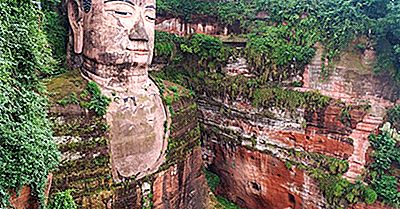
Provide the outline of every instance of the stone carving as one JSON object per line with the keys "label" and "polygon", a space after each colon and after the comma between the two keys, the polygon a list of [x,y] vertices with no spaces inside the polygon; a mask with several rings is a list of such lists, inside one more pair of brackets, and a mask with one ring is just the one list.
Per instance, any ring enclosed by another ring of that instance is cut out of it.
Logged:
{"label": "stone carving", "polygon": [[102,93],[111,98],[112,102],[106,115],[106,119],[110,126],[111,148],[113,176],[116,181],[132,177],[140,178],[156,171],[163,162],[167,145],[168,131],[170,123],[167,110],[164,106],[160,96],[159,90],[153,81],[148,76],[149,65],[152,59],[154,44],[154,33],[156,9],[155,0],[68,0],[68,15],[73,34],[74,53],[81,54],[83,58],[82,75],[87,79],[95,82],[102,88]]}

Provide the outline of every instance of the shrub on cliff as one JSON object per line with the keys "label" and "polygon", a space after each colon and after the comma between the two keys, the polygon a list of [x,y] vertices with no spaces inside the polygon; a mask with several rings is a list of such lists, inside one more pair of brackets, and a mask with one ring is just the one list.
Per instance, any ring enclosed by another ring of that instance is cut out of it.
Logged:
{"label": "shrub on cliff", "polygon": [[165,32],[156,31],[155,36],[155,45],[154,49],[155,61],[162,62],[167,62],[169,63],[174,61],[179,62],[182,58],[182,53],[180,50],[180,45],[185,41],[183,38],[176,35]]}
{"label": "shrub on cliff", "polygon": [[392,124],[393,124],[396,129],[399,130],[400,130],[400,105],[397,105],[397,106],[389,110],[387,114],[388,118],[388,121]]}
{"label": "shrub on cliff", "polygon": [[55,12],[51,6],[55,7],[61,3],[57,1],[52,3],[48,1],[43,1],[47,3],[45,5],[42,1],[44,8],[43,12],[45,17],[43,18],[44,26],[43,28],[46,34],[49,45],[51,50],[51,54],[55,62],[53,63],[51,71],[47,74],[53,75],[63,73],[67,71],[66,62],[66,54],[67,30],[66,21],[67,23],[66,17],[61,15],[56,11]]}
{"label": "shrub on cliff", "polygon": [[77,209],[77,206],[71,194],[72,191],[70,190],[66,190],[68,191],[60,192],[59,192],[52,196],[51,200],[50,200],[48,208],[51,209]]}
{"label": "shrub on cliff", "polygon": [[39,24],[42,14],[30,0],[1,0],[0,5],[0,199],[0,208],[7,208],[9,204],[9,189],[18,189],[27,184],[32,188],[33,193],[43,202],[48,173],[55,168],[58,163],[59,153],[56,145],[52,140],[50,125],[47,119],[47,100],[44,96],[44,86],[39,82],[37,74],[48,71],[51,59],[46,38]]}
{"label": "shrub on cliff", "polygon": [[303,70],[305,65],[308,63],[315,54],[315,50],[313,47],[317,40],[314,33],[310,32],[309,21],[301,21],[297,27],[293,28],[289,26],[279,25],[281,26],[263,26],[252,33],[248,35],[249,40],[248,40],[245,51],[245,56],[250,66],[253,66],[258,74],[266,80],[284,80],[297,74]]}
{"label": "shrub on cliff", "polygon": [[400,192],[398,191],[399,183],[399,177],[394,171],[399,170],[398,165],[400,165],[400,148],[397,141],[391,137],[391,135],[387,132],[384,131],[378,135],[371,135],[369,139],[374,150],[371,155],[374,161],[369,167],[368,173],[370,178],[372,187],[376,192],[380,200],[395,207],[400,207]]}
{"label": "shrub on cliff", "polygon": [[212,36],[205,35],[201,34],[195,34],[185,43],[180,46],[181,50],[194,60],[197,61],[198,66],[205,69],[209,69],[213,70],[216,69],[221,68],[223,63],[228,59],[229,55],[229,48],[225,47],[224,46],[221,40]]}

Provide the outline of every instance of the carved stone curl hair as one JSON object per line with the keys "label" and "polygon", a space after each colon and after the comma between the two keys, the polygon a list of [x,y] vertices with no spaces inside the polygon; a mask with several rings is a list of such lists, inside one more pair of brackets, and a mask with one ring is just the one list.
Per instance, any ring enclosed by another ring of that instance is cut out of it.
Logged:
{"label": "carved stone curl hair", "polygon": [[92,4],[92,0],[83,0],[83,8],[86,13],[88,13],[90,11]]}

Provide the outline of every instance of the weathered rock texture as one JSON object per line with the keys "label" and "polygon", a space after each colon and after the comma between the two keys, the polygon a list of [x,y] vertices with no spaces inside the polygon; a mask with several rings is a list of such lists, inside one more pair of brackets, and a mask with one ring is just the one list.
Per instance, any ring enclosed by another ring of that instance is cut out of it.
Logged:
{"label": "weathered rock texture", "polygon": [[206,200],[208,195],[208,187],[202,172],[202,168],[201,149],[198,148],[193,151],[193,154],[187,156],[187,159],[181,163],[170,167],[166,170],[155,175],[155,180],[153,184],[153,198],[154,208],[166,209],[171,208],[190,208],[195,209],[206,208],[207,204]]}
{"label": "weathered rock texture", "polygon": [[301,91],[318,90],[323,94],[343,101],[350,105],[355,105],[365,103],[369,104],[371,108],[367,115],[363,117],[361,122],[354,127],[349,137],[353,140],[354,150],[349,160],[350,166],[349,170],[344,176],[351,181],[355,181],[356,178],[363,173],[366,160],[367,151],[369,146],[368,136],[382,125],[386,110],[394,105],[394,101],[398,98],[399,91],[390,76],[380,75],[375,75],[372,71],[372,63],[364,61],[373,59],[369,53],[363,56],[351,50],[345,51],[340,60],[333,69],[324,69],[329,71],[329,77],[323,81],[322,64],[322,49],[318,47],[317,54],[311,63],[306,68],[303,76],[304,87],[297,89]]}
{"label": "weathered rock texture", "polygon": [[[234,105],[229,105],[208,99],[200,103],[205,132],[203,132],[204,148],[204,157],[210,169],[220,176],[222,184],[217,189],[218,194],[227,197],[244,208],[326,208],[324,200],[319,193],[318,184],[303,171],[296,168],[288,169],[284,162],[291,161],[299,162],[312,167],[318,167],[317,159],[332,157],[345,160],[350,157],[354,149],[350,141],[346,140],[350,133],[345,130],[338,130],[336,125],[341,123],[338,118],[341,109],[335,108],[333,104],[327,108],[328,114],[324,115],[324,110],[320,113],[313,113],[314,117],[304,117],[304,113],[293,117],[279,113],[274,117],[263,115],[255,109],[241,109]],[[216,110],[223,106],[228,107],[229,111],[222,113]],[[356,122],[356,116],[361,117],[363,113],[356,112],[352,113]],[[305,128],[302,124],[306,124]]]}
{"label": "weathered rock texture", "polygon": [[197,33],[201,34],[216,35],[228,35],[228,28],[220,26],[215,20],[209,19],[196,19],[188,23],[179,18],[158,18],[156,24],[156,30],[168,32],[183,36]]}
{"label": "weathered rock texture", "polygon": [[[154,39],[154,29],[156,10],[155,0],[148,0],[129,2],[133,5],[119,3],[118,1],[112,1],[92,0],[90,4],[80,5],[73,1],[68,1],[68,17],[72,32],[74,52],[78,54],[82,53],[83,63],[81,71],[86,80],[93,81],[100,86],[102,93],[112,99],[106,114],[106,121],[110,128],[109,135],[110,139],[112,172],[114,180],[121,181],[125,178],[141,178],[158,170],[165,159],[170,122],[165,107],[162,102],[159,90],[152,80],[148,76],[148,69],[153,57]],[[120,11],[126,11],[126,15],[121,15]]]}
{"label": "weathered rock texture", "polygon": [[[143,193],[142,188],[143,183],[153,185],[150,193],[159,194],[163,192],[163,185],[173,184],[177,181],[185,184],[178,187],[182,191],[163,195],[161,199],[155,199],[158,207],[171,206],[169,208],[202,208],[208,201],[207,190],[204,177],[201,171],[201,154],[198,150],[200,135],[196,116],[197,108],[194,102],[185,89],[179,87],[179,91],[182,95],[171,104],[171,109],[175,113],[172,118],[172,129],[167,152],[166,161],[159,170],[143,179],[125,178],[120,182],[115,182],[112,177],[111,162],[110,138],[105,119],[77,105],[71,104],[65,107],[54,103],[64,96],[59,94],[68,95],[73,92],[78,96],[86,83],[79,74],[75,72],[55,78],[48,84],[52,97],[53,106],[50,112],[50,116],[55,123],[54,132],[55,138],[62,153],[62,161],[59,170],[55,173],[51,193],[68,189],[74,189],[73,196],[80,208],[140,208],[148,198],[148,192]],[[167,82],[163,86],[175,85]],[[190,193],[195,189],[197,196]],[[166,88],[165,94],[171,94]],[[170,171],[174,171],[178,175],[173,175]],[[176,199],[183,199],[177,202]]]}
{"label": "weathered rock texture", "polygon": [[303,171],[296,168],[288,169],[284,162],[273,156],[257,151],[249,150],[244,147],[239,146],[237,147],[226,144],[217,144],[215,143],[211,145],[215,153],[215,158],[213,163],[209,168],[221,177],[221,182],[216,191],[217,194],[222,195],[237,203],[240,207],[265,209],[268,208],[307,208],[312,209],[324,205],[324,199],[319,195],[314,183]]}
{"label": "weathered rock texture", "polygon": [[[350,50],[345,52],[341,60],[334,69],[330,69],[328,78],[323,79],[322,52],[319,47],[317,54],[310,65],[306,67],[303,77],[303,87],[294,89],[300,91],[319,91],[324,95],[333,98],[332,102],[324,108],[314,111],[300,109],[293,113],[272,106],[266,113],[254,107],[244,100],[236,101],[231,101],[227,98],[213,98],[206,91],[199,101],[201,120],[204,126],[203,137],[204,142],[203,155],[206,165],[221,177],[222,184],[217,189],[217,193],[228,198],[243,207],[252,208],[329,208],[318,191],[318,184],[303,171],[291,166],[285,167],[285,162],[300,162],[304,165],[312,167],[319,167],[315,160],[332,157],[338,160],[347,160],[350,167],[344,175],[347,179],[354,182],[357,177],[362,174],[365,168],[367,153],[369,147],[368,136],[377,130],[383,124],[385,111],[394,105],[395,100],[398,96],[398,90],[389,78],[384,76],[380,77],[373,74],[370,62],[363,62],[363,57],[358,53]],[[233,70],[228,66],[228,75],[247,74],[248,70]],[[358,205],[354,208],[370,208],[371,206]]]}
{"label": "weathered rock texture", "polygon": [[37,209],[38,207],[38,202],[37,198],[36,198],[31,195],[31,191],[30,187],[26,186],[24,186],[21,190],[18,196],[17,195],[13,190],[10,201],[11,205],[17,209]]}
{"label": "weathered rock texture", "polygon": [[[21,189],[18,193],[13,190],[10,192],[11,196],[10,199],[10,203],[14,208],[19,209],[35,209],[39,208],[39,200],[36,195],[32,195],[34,194],[29,186],[25,186],[21,188]],[[53,174],[49,174],[47,183],[44,194],[47,198],[49,194],[51,186]],[[46,203],[48,199],[45,199]]]}

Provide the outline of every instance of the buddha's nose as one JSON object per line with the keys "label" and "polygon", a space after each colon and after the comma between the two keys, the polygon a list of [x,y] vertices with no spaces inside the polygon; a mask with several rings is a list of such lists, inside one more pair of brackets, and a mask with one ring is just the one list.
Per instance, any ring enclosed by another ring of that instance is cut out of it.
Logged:
{"label": "buddha's nose", "polygon": [[135,24],[133,28],[131,30],[129,34],[129,39],[132,41],[141,41],[148,42],[149,40],[148,34],[146,32],[144,24],[142,17],[141,16],[137,24]]}

